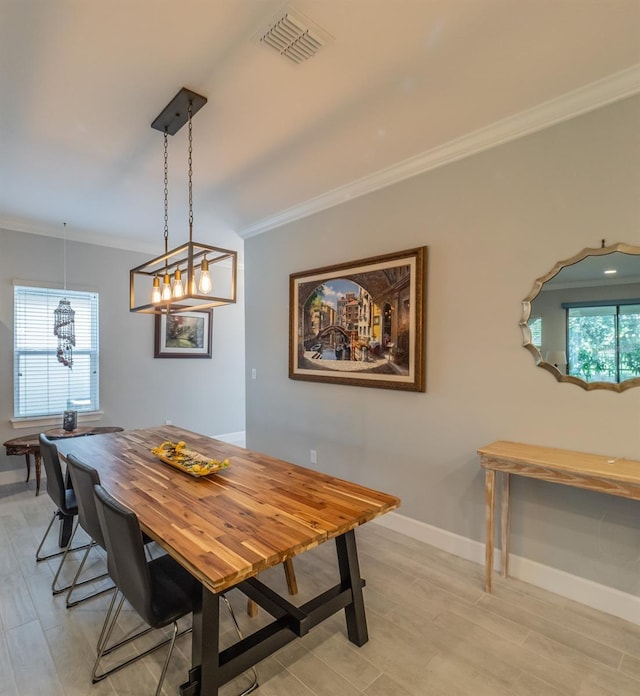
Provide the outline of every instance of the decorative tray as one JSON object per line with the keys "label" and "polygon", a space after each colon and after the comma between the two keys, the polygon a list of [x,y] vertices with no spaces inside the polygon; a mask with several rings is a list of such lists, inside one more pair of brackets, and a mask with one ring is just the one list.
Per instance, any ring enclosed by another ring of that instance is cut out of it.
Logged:
{"label": "decorative tray", "polygon": [[201,477],[228,468],[230,465],[229,458],[222,461],[207,458],[207,457],[187,447],[184,441],[176,443],[169,441],[165,441],[158,447],[151,449],[151,452],[164,462],[194,477]]}

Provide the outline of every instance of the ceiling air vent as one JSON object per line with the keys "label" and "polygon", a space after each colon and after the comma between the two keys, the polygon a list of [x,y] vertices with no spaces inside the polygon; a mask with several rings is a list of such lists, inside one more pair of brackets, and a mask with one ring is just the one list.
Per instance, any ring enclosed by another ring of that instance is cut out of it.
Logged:
{"label": "ceiling air vent", "polygon": [[283,15],[272,21],[269,27],[260,37],[260,42],[274,49],[281,55],[295,63],[299,64],[316,55],[319,50],[333,40],[332,36],[313,22],[305,17],[300,13],[287,10]]}

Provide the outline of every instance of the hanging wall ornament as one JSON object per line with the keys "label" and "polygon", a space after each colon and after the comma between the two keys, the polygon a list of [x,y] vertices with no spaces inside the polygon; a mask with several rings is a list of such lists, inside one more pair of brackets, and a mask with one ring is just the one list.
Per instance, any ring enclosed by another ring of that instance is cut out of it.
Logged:
{"label": "hanging wall ornament", "polygon": [[[75,345],[75,311],[71,308],[70,301],[65,298],[59,301],[59,305],[54,311],[54,325],[53,334],[58,338],[57,357],[58,361],[71,369],[73,365],[73,358],[72,349]],[[66,266],[66,221],[63,225],[63,280],[65,294],[67,289]]]}
{"label": "hanging wall ornament", "polygon": [[58,361],[71,369],[73,364],[73,358],[72,349],[75,345],[75,321],[74,323],[75,312],[71,307],[69,300],[65,299],[61,299],[58,306],[54,312],[54,335],[58,338],[57,357]]}

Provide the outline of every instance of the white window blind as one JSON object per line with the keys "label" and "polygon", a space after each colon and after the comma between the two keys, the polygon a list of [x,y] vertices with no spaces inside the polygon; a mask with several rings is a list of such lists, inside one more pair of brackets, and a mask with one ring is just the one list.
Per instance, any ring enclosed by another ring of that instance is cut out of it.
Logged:
{"label": "white window blind", "polygon": [[[94,293],[21,286],[14,286],[14,417],[31,417],[61,414],[65,410],[94,411],[99,409],[98,308],[98,294]],[[58,361],[56,353],[58,338],[53,334],[54,312],[60,300],[67,298],[75,312],[75,330],[76,344],[73,350],[73,365],[71,369]]]}

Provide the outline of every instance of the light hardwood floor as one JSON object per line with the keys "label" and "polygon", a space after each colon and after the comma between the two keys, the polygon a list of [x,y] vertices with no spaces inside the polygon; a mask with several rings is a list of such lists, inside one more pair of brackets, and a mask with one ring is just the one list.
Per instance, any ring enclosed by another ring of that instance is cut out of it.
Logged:
{"label": "light hardwood floor", "polygon": [[[362,572],[368,583],[365,592],[370,641],[358,649],[346,640],[342,615],[334,616],[303,639],[295,641],[259,665],[260,687],[255,696],[580,696],[638,696],[640,692],[640,627],[517,581],[496,579],[493,595],[483,592],[483,568],[371,523],[356,532]],[[94,649],[109,598],[94,599],[71,610],[64,609],[64,597],[51,597],[50,585],[56,561],[35,564],[34,551],[54,509],[45,491],[36,499],[32,485],[0,483],[0,693],[4,696],[150,696],[154,692],[164,650],[94,686],[89,682]],[[295,602],[304,601],[336,580],[334,544],[329,543],[294,559],[300,592]],[[176,694],[189,666],[189,637],[180,638],[165,684],[164,694]],[[246,615],[244,598],[235,591],[229,594],[243,628],[250,629],[267,620],[263,611],[253,620]],[[280,591],[286,591],[284,574],[279,566],[261,576]],[[134,612],[126,611],[119,625],[124,633],[138,625]],[[92,566],[97,571],[104,567],[104,556],[93,551]],[[244,682],[225,685],[223,696],[237,694]],[[232,636],[227,619],[223,641]]]}

